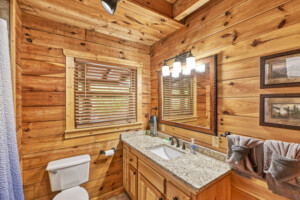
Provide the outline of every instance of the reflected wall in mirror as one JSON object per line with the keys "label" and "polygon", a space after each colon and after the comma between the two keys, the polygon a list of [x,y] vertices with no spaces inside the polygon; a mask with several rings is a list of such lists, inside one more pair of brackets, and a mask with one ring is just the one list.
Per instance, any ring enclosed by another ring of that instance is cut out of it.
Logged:
{"label": "reflected wall in mirror", "polygon": [[[204,133],[216,135],[217,133],[217,90],[216,92],[217,84],[217,77],[216,73],[217,67],[217,55],[206,58],[197,60],[196,66],[206,70],[192,71],[190,75],[184,75],[180,74],[179,78],[173,78],[172,75],[168,76],[162,76],[161,72],[159,72],[159,123],[165,124],[196,131]],[[182,64],[183,68],[187,67],[183,62]]]}

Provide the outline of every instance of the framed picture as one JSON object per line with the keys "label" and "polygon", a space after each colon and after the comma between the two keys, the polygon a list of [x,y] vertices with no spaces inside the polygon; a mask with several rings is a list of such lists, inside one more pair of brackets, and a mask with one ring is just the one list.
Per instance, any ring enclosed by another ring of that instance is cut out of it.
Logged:
{"label": "framed picture", "polygon": [[287,87],[300,86],[300,49],[296,50],[275,54],[263,57],[260,58],[261,84],[261,88],[268,88]]}
{"label": "framed picture", "polygon": [[260,97],[260,125],[274,127],[291,129],[300,130],[300,94],[262,94]]}

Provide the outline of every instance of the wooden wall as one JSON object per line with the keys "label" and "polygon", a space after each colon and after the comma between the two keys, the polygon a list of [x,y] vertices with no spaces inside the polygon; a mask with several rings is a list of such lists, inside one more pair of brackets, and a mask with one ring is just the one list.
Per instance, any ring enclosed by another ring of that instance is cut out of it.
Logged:
{"label": "wooden wall", "polygon": [[[265,55],[300,48],[300,0],[213,0],[187,19],[184,27],[152,46],[151,51],[151,99],[152,107],[158,106],[158,94],[157,71],[161,69],[163,60],[192,49],[197,58],[203,58],[218,53],[218,126],[219,134],[229,131],[236,134],[265,139],[272,139],[300,143],[299,131],[259,126],[259,95],[273,93],[299,93],[300,87],[276,89],[260,89],[259,72],[259,57]],[[235,193],[249,195],[255,199],[280,199],[282,198],[271,194],[266,188],[266,184],[255,180],[247,181],[234,176],[233,181],[233,189]],[[197,143],[226,153],[226,138],[220,137],[220,148],[212,147],[212,136],[168,126],[159,126],[162,130],[188,140],[193,136]],[[238,200],[247,198],[234,198]],[[243,180],[245,184],[240,184]]]}
{"label": "wooden wall", "polygon": [[[21,60],[22,72],[22,86],[23,136],[22,140],[23,146],[23,161],[24,175],[23,180],[26,199],[52,199],[55,194],[51,192],[49,182],[48,174],[45,170],[48,162],[59,159],[88,153],[91,157],[90,175],[89,182],[84,185],[90,195],[90,199],[106,199],[123,191],[122,180],[122,146],[119,139],[120,132],[70,139],[64,139],[65,123],[65,56],[63,53],[63,49],[78,51],[78,53],[92,53],[110,57],[139,62],[143,62],[142,77],[142,93],[143,112],[142,110],[143,127],[147,127],[148,119],[144,116],[150,112],[150,63],[149,46],[147,46],[123,40],[91,31],[29,15],[23,13],[22,20],[23,25],[22,32]],[[117,148],[114,157],[108,159],[98,155],[101,149],[107,150],[113,147]]]}

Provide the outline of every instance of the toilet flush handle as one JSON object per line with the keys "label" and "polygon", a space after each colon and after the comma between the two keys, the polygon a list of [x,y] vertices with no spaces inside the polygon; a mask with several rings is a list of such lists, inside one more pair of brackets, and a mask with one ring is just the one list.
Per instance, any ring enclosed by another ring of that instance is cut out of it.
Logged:
{"label": "toilet flush handle", "polygon": [[51,171],[48,171],[52,174],[56,174],[58,172],[55,170]]}

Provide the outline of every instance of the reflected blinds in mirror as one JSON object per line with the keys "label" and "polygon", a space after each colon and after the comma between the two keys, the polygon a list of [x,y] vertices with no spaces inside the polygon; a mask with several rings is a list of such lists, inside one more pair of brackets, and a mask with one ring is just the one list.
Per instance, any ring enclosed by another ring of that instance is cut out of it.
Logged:
{"label": "reflected blinds in mirror", "polygon": [[173,78],[170,76],[162,78],[163,82],[163,119],[178,119],[186,117],[194,116],[196,114],[194,109],[195,107],[195,88],[196,90],[195,83],[195,76],[182,76],[179,78]]}
{"label": "reflected blinds in mirror", "polygon": [[74,86],[75,92],[75,122],[76,128],[82,128],[95,127],[104,125],[108,125],[132,123],[137,121],[137,82],[137,71],[136,69],[106,64],[88,62],[76,59],[75,64],[75,82]]}

